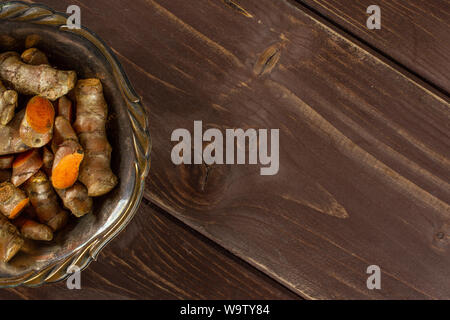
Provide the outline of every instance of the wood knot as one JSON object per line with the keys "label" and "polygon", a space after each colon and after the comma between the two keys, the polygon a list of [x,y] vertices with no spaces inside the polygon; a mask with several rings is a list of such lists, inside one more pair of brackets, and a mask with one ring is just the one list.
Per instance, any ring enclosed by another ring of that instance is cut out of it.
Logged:
{"label": "wood knot", "polygon": [[225,165],[207,165],[203,163],[202,165],[186,164],[182,164],[177,167],[178,195],[182,203],[198,210],[206,210],[210,207],[216,205],[223,197],[227,185],[226,181],[229,174],[229,166]]}
{"label": "wood knot", "polygon": [[[181,205],[188,206],[197,210],[206,210],[220,201],[225,193],[230,172],[230,166],[223,164],[207,164],[204,162],[195,165],[193,160],[190,164],[183,163],[176,166],[176,174],[173,178],[177,181],[172,181],[173,185],[177,185],[177,197]],[[210,143],[203,141],[202,153]],[[196,151],[191,145],[191,151],[192,159],[194,158]]]}
{"label": "wood knot", "polygon": [[442,223],[440,223],[437,227],[434,232],[432,243],[434,247],[441,251],[445,251],[447,249],[450,242],[450,223],[446,222]]}
{"label": "wood knot", "polygon": [[281,49],[282,47],[281,42],[273,45],[268,48],[260,55],[255,64],[253,72],[258,76],[261,76],[270,73],[275,67],[279,61],[281,54]]}
{"label": "wood knot", "polygon": [[439,240],[444,240],[445,238],[445,233],[443,232],[439,232],[436,234],[436,238]]}

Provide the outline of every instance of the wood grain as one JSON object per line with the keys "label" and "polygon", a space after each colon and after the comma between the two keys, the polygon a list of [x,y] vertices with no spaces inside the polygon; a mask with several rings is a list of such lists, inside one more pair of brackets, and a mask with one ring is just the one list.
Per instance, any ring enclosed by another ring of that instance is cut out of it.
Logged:
{"label": "wood grain", "polygon": [[[82,7],[83,23],[103,37],[121,60],[139,94],[149,108],[153,140],[152,171],[148,180],[147,198],[222,246],[306,298],[427,298],[450,298],[450,264],[449,105],[448,98],[436,94],[421,82],[354,41],[343,36],[290,1],[248,0],[237,1],[199,0],[192,2],[177,0],[99,1],[92,3],[70,1]],[[175,166],[170,159],[172,131],[177,128],[192,129],[194,120],[202,120],[205,128],[280,128],[280,172],[275,176],[260,176],[258,166],[193,165]],[[368,290],[366,268],[374,263],[382,269],[382,290]],[[444,60],[441,68],[449,68]]]}
{"label": "wood grain", "polygon": [[[218,1],[197,1],[195,6],[183,1],[148,1],[127,5],[131,13],[120,16],[120,26],[127,26],[126,40],[109,42],[123,62],[139,92],[149,106],[154,140],[153,169],[148,182],[147,197],[188,224],[305,297],[313,298],[450,298],[448,239],[449,210],[448,165],[448,103],[392,67],[309,16],[288,2],[240,1],[239,5],[251,14],[252,19]],[[176,128],[192,129],[194,120],[202,120],[206,128],[281,128],[280,173],[271,177],[261,177],[256,166],[174,166],[170,160],[170,134]],[[254,73],[255,64],[268,48],[278,43],[282,49],[277,65],[264,75]],[[366,268],[374,263],[383,270],[383,291],[369,291],[366,287]],[[441,231],[446,235],[442,238],[436,237]]]}
{"label": "wood grain", "polygon": [[150,204],[143,203],[135,218],[123,233],[103,250],[97,262],[93,262],[81,275],[81,290],[68,290],[64,282],[37,288],[20,288],[0,290],[0,299],[172,299],[298,299],[298,297],[266,276],[255,270],[195,232],[188,229],[173,218]]}
{"label": "wood grain", "polygon": [[[397,0],[382,0],[378,1],[366,0],[355,1],[349,0],[298,0],[298,2],[304,4],[320,13],[353,34],[359,37],[418,74],[448,93],[450,92],[450,65],[448,61],[450,50],[450,3],[446,0],[411,0],[407,1]],[[369,30],[366,26],[366,21],[369,15],[365,12],[372,3],[378,5],[381,10],[382,20],[381,30]]]}

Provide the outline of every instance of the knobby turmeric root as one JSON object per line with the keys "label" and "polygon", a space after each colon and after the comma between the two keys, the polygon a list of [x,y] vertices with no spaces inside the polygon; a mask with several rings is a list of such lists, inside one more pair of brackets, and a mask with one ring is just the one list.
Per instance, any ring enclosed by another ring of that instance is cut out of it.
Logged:
{"label": "knobby turmeric root", "polygon": [[76,116],[76,120],[74,124],[74,128],[77,133],[85,153],[85,157],[80,169],[79,180],[87,187],[89,196],[93,197],[104,195],[113,189],[117,185],[118,180],[111,170],[110,165],[112,149],[107,139],[106,132],[106,123],[108,111],[106,102],[103,95],[103,88],[99,79],[87,79],[78,81],[75,89],[75,93],[77,105]]}
{"label": "knobby turmeric root", "polygon": [[16,187],[18,187],[28,180],[32,176],[42,167],[43,161],[40,154],[38,149],[33,149],[17,156],[13,163],[13,169],[11,181]]}
{"label": "knobby turmeric root", "polygon": [[53,101],[66,94],[73,89],[76,83],[76,73],[73,71],[62,71],[55,69],[48,65],[40,65],[36,66],[27,64],[20,60],[20,56],[15,52],[7,52],[0,55],[0,77],[11,84],[15,90],[22,94],[31,95],[38,95]]}
{"label": "knobby turmeric root", "polygon": [[93,202],[92,198],[88,196],[88,191],[85,186],[78,182],[76,182],[73,186],[67,189],[55,189],[57,193],[62,200],[65,207],[71,211],[71,213],[77,217],[81,217],[87,214],[92,211]]}
{"label": "knobby turmeric root", "polygon": [[42,170],[48,175],[46,176],[51,176],[52,172],[52,169],[54,160],[54,156],[52,152],[46,147],[44,147],[43,150],[43,156],[42,154],[43,163]]}
{"label": "knobby turmeric root", "polygon": [[21,57],[22,61],[30,65],[49,65],[49,62],[46,55],[43,52],[36,48],[29,48],[22,53]]}
{"label": "knobby turmeric root", "polygon": [[20,230],[20,234],[25,238],[33,240],[44,241],[51,241],[53,238],[53,232],[51,228],[43,224],[41,224],[30,219],[23,217],[19,217],[12,222]]}
{"label": "knobby turmeric root", "polygon": [[65,118],[70,122],[68,123],[72,123],[73,119],[73,109],[71,100],[69,100],[66,96],[62,96],[64,97],[59,98],[57,104],[57,112],[58,116],[61,116]]}
{"label": "knobby turmeric root", "polygon": [[21,237],[16,227],[7,220],[4,216],[0,215],[0,261],[7,262],[11,260],[16,254],[20,250],[24,243],[24,241]]}
{"label": "knobby turmeric root", "polygon": [[18,100],[18,95],[16,91],[12,90],[7,90],[4,86],[0,80],[0,125],[6,126],[13,118],[15,110],[17,106]]}
{"label": "knobby turmeric root", "polygon": [[24,117],[25,111],[23,110],[14,116],[13,120],[6,126],[0,126],[0,155],[7,155],[19,153],[26,151],[30,149],[30,147],[23,143],[22,139],[20,137],[20,125]]}
{"label": "knobby turmeric root", "polygon": [[23,191],[16,187],[10,182],[4,182],[0,184],[0,212],[9,219],[13,219],[17,217],[20,213],[28,204],[30,200]]}
{"label": "knobby turmeric root", "polygon": [[[47,56],[35,47],[40,37],[27,37],[27,49],[21,55],[15,52],[0,53],[0,95],[0,261],[7,262],[20,250],[24,252],[35,252],[36,245],[33,241],[52,241],[55,232],[62,229],[67,223],[70,211],[75,217],[81,217],[91,212],[93,207],[93,197],[103,195],[111,191],[118,183],[118,179],[111,170],[111,158],[112,148],[107,138],[106,127],[108,107],[103,94],[103,88],[99,79],[78,80],[75,71],[61,71],[50,66]],[[25,108],[15,114],[19,94],[33,95]],[[73,105],[72,101],[76,102],[76,109]],[[24,191],[17,187],[22,186]]]}
{"label": "knobby turmeric root", "polygon": [[59,116],[55,118],[54,132],[54,136],[51,145],[52,150],[55,155],[59,148],[64,142],[70,141],[74,141],[78,143],[79,141],[78,137],[69,121],[63,116]]}
{"label": "knobby turmeric root", "polygon": [[14,160],[14,156],[12,155],[7,155],[3,156],[0,156],[0,170],[3,169],[10,169]]}
{"label": "knobby turmeric root", "polygon": [[64,227],[68,219],[68,213],[60,207],[55,191],[54,191],[48,178],[42,171],[40,171],[29,179],[25,185],[25,189],[35,210],[40,222],[45,224],[50,227],[54,232]]}
{"label": "knobby turmeric root", "polygon": [[23,120],[20,127],[20,138],[22,139],[23,143],[32,148],[40,148],[50,142],[53,136],[53,128],[55,113],[52,103],[48,100],[39,96],[35,96],[28,102]]}
{"label": "knobby turmeric root", "polygon": [[71,187],[77,181],[79,173],[79,169],[84,157],[84,153],[83,149],[79,143],[78,138],[69,121],[65,118],[61,116],[58,116],[55,121],[55,125],[54,138],[52,142],[52,148],[55,155],[54,157],[51,180],[54,188],[59,189],[65,189]]}

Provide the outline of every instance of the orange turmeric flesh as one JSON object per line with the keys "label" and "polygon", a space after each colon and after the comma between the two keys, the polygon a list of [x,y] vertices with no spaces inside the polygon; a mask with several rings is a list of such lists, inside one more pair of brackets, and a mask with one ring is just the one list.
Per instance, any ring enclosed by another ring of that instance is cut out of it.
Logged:
{"label": "orange turmeric flesh", "polygon": [[54,188],[59,189],[65,189],[71,187],[76,181],[78,177],[80,165],[84,158],[83,154],[76,153],[70,154],[61,159],[57,165],[53,168],[52,175],[52,181]]}
{"label": "orange turmeric flesh", "polygon": [[55,111],[52,103],[48,100],[38,96],[34,96],[29,102],[27,106],[26,113],[27,121],[31,128],[38,133],[42,133],[43,134],[47,132],[52,128],[55,116]]}
{"label": "orange turmeric flesh", "polygon": [[21,212],[27,205],[30,199],[22,190],[16,187],[10,182],[5,182],[0,184],[0,213],[7,217],[7,218],[12,219],[18,216]]}
{"label": "orange turmeric flesh", "polygon": [[11,182],[17,187],[21,185],[32,176],[40,169],[43,164],[42,158],[38,149],[33,149],[27,152],[17,155],[12,165],[13,170],[12,175]]}
{"label": "orange turmeric flesh", "polygon": [[9,219],[13,219],[16,218],[25,206],[28,205],[29,201],[29,198],[26,198],[18,203],[16,207],[12,210],[10,214]]}
{"label": "orange turmeric flesh", "polygon": [[34,149],[27,151],[16,156],[12,165],[13,168],[17,168],[21,166],[32,156],[35,151]]}

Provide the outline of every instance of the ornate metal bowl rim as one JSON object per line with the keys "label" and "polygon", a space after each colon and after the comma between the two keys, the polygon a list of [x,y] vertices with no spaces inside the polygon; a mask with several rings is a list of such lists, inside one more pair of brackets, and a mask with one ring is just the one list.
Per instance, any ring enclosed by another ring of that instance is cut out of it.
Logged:
{"label": "ornate metal bowl rim", "polygon": [[67,271],[74,265],[83,271],[92,260],[96,260],[101,250],[126,227],[136,213],[142,199],[145,185],[145,179],[150,169],[150,161],[151,141],[148,129],[148,116],[137,95],[129,81],[120,63],[106,44],[93,32],[83,26],[79,29],[70,29],[65,26],[68,15],[56,11],[44,5],[38,4],[31,4],[20,1],[9,1],[0,4],[0,20],[17,21],[50,26],[57,28],[61,31],[74,33],[84,38],[97,47],[111,66],[115,80],[128,107],[128,114],[133,132],[133,146],[136,158],[135,169],[136,178],[133,192],[119,218],[115,221],[104,231],[78,248],[66,257],[52,263],[41,270],[28,272],[18,277],[12,278],[0,278],[0,287],[31,286],[37,286],[47,283],[52,283],[66,279],[71,274]]}

